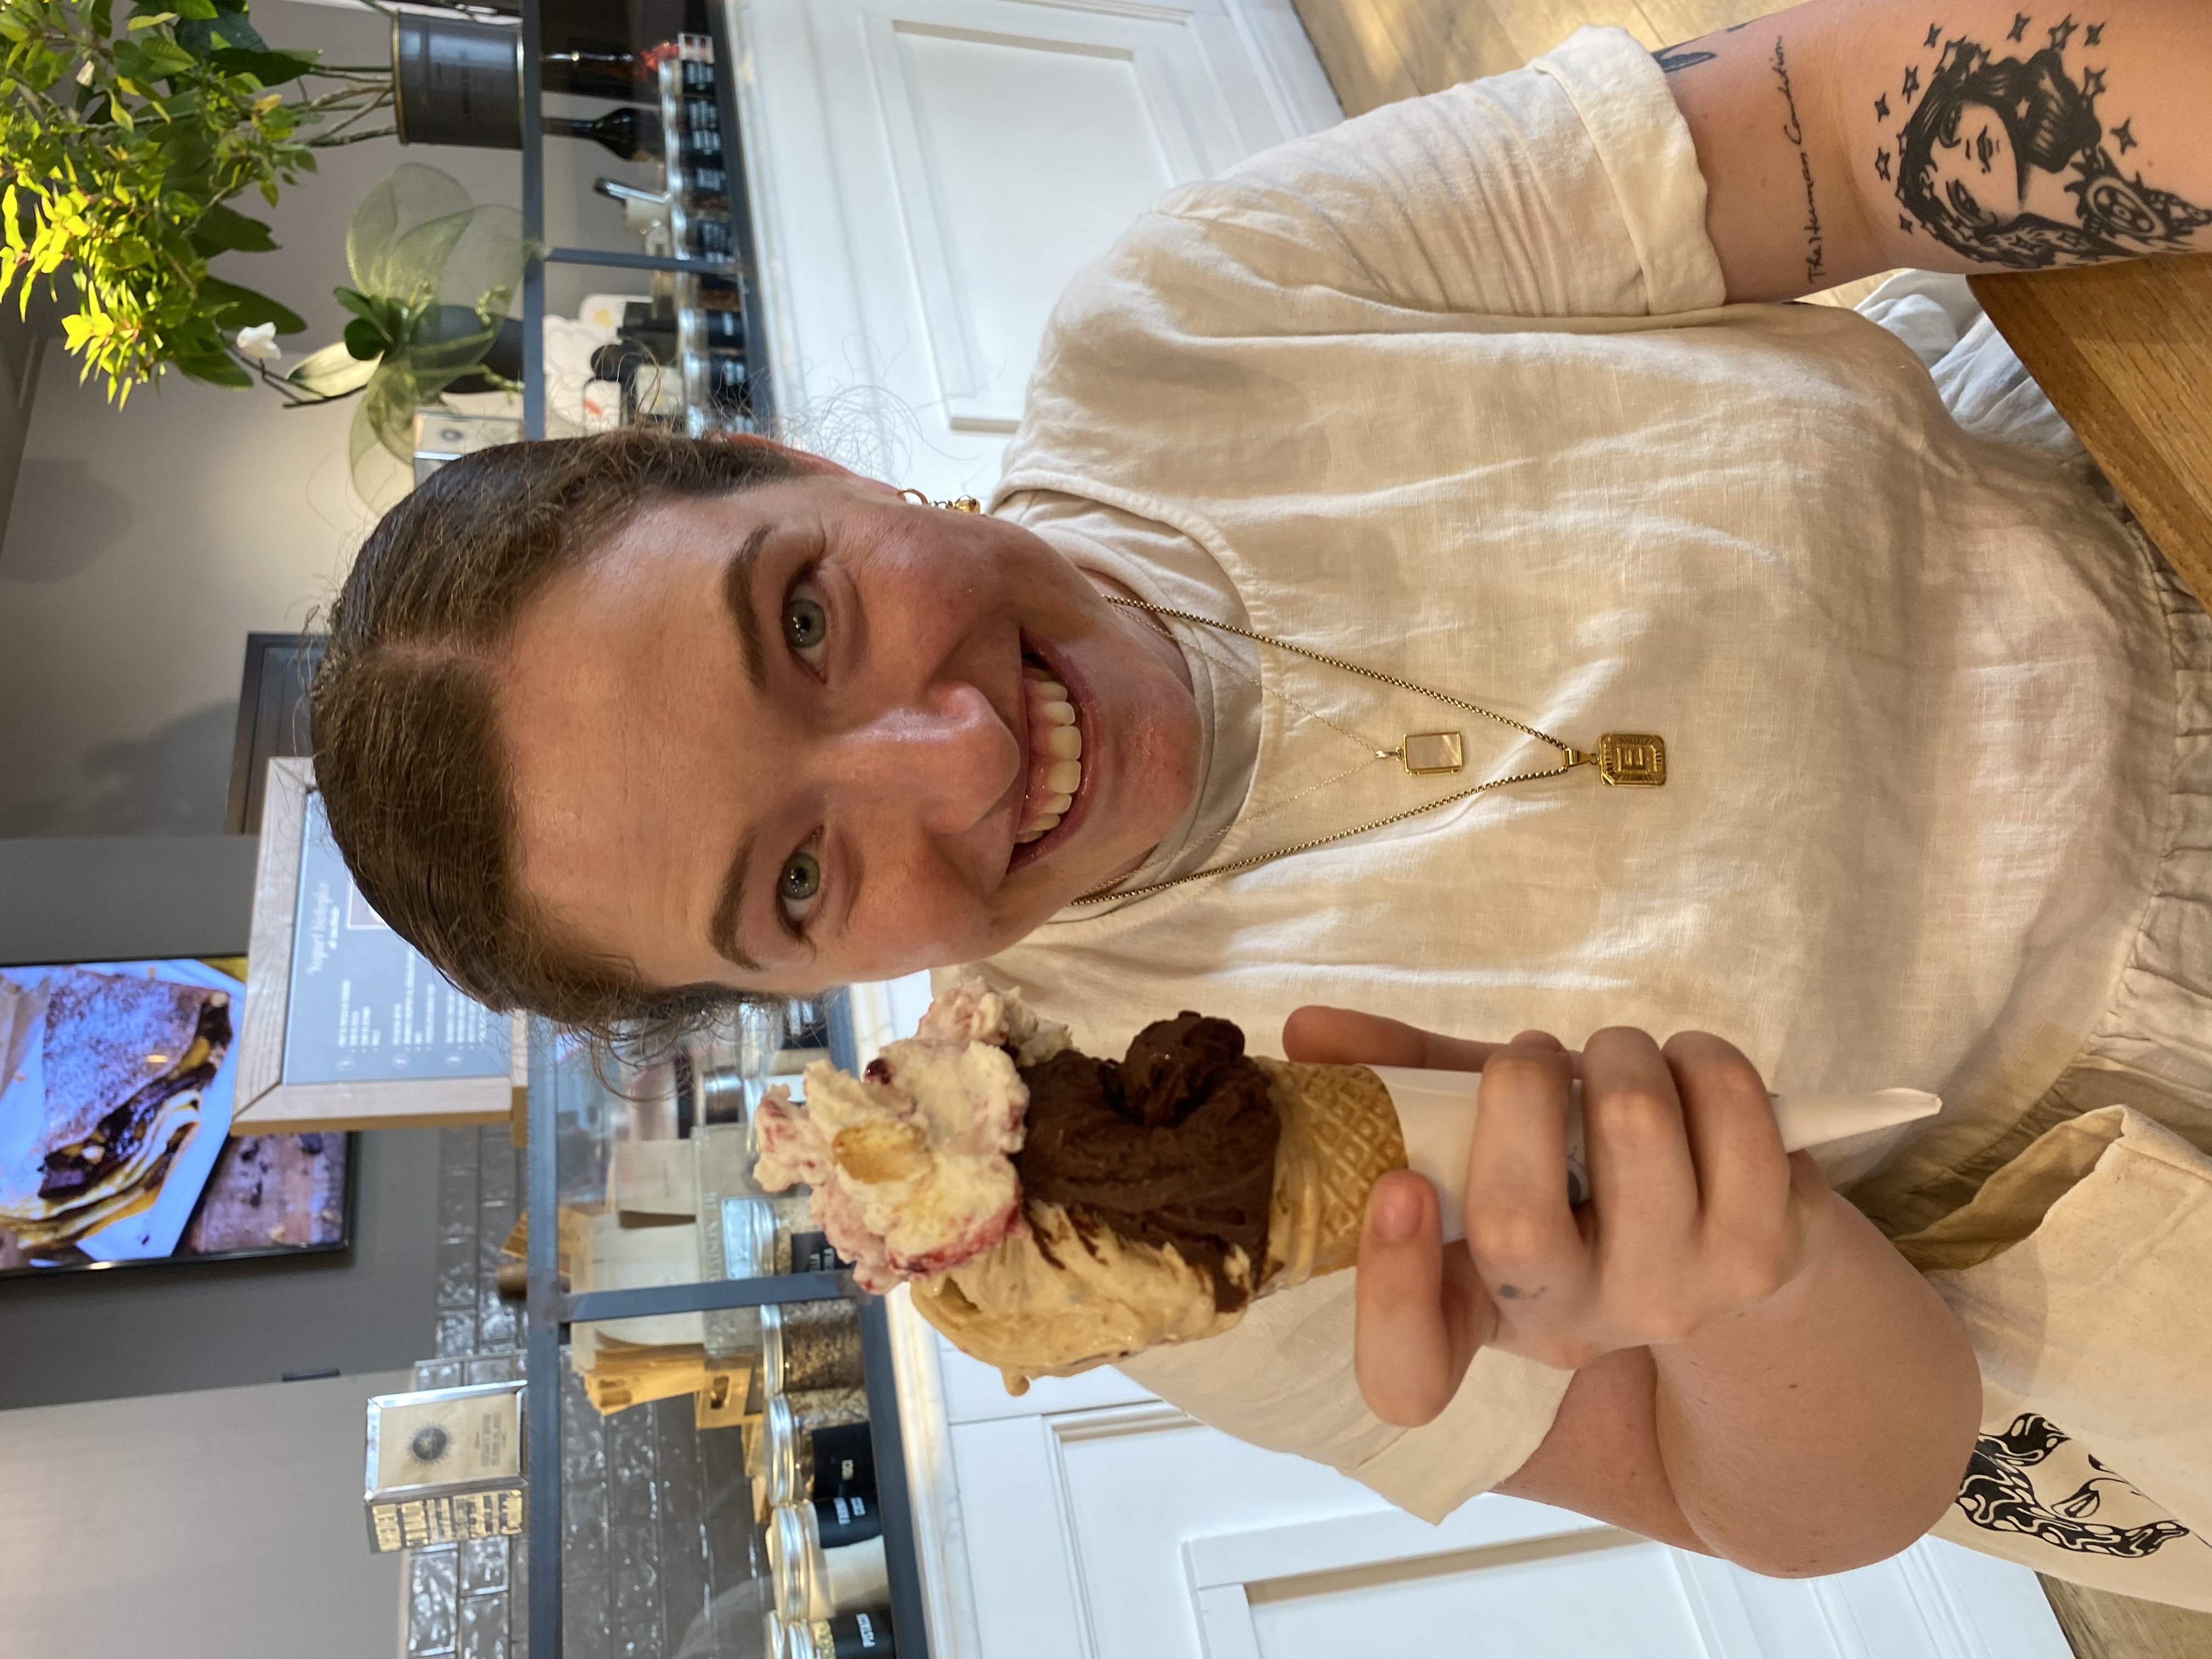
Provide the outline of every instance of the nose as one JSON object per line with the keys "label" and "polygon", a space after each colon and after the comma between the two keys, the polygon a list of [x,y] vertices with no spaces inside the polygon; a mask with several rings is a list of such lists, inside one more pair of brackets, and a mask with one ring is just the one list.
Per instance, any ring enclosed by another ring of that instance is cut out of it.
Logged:
{"label": "nose", "polygon": [[931,836],[957,836],[975,827],[998,807],[1024,774],[1026,760],[1018,740],[981,690],[963,682],[940,682],[923,688],[913,697],[848,729],[836,744],[832,764],[842,784],[870,799],[876,810],[896,810]]}

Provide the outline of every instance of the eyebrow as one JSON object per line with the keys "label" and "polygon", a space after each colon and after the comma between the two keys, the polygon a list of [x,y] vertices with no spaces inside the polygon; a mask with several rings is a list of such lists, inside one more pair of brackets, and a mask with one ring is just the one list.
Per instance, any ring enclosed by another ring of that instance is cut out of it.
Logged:
{"label": "eyebrow", "polygon": [[743,915],[749,867],[755,847],[757,830],[749,830],[738,845],[724,877],[714,912],[709,924],[708,939],[717,954],[737,967],[752,972],[761,972],[761,964],[740,947],[737,935]]}
{"label": "eyebrow", "polygon": [[750,681],[757,691],[765,689],[765,660],[759,631],[753,589],[755,573],[771,526],[764,523],[755,527],[732,555],[724,569],[720,583],[723,601],[737,629]]}

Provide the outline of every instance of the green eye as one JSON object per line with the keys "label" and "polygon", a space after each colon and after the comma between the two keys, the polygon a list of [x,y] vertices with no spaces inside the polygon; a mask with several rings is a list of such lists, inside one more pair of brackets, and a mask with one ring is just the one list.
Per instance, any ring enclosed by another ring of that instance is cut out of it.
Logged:
{"label": "green eye", "polygon": [[782,624],[787,643],[794,650],[805,651],[819,647],[826,637],[828,618],[823,606],[816,599],[795,595],[787,600],[783,611]]}
{"label": "green eye", "polygon": [[823,876],[817,859],[811,852],[802,851],[794,854],[784,863],[778,878],[778,895],[787,911],[794,920],[803,918],[819,891]]}

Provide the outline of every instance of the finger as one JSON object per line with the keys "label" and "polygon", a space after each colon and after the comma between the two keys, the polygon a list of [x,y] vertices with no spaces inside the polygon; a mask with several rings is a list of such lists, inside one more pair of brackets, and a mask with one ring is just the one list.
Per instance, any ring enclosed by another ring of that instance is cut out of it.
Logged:
{"label": "finger", "polygon": [[1666,1262],[1684,1261],[1694,1249],[1698,1235],[1699,1192],[1675,1079],[1661,1048],[1647,1033],[1627,1027],[1595,1032],[1584,1047],[1583,1112],[1586,1151],[1597,1224],[1608,1236],[1607,1246],[1656,1275]]}
{"label": "finger", "polygon": [[1285,1023],[1282,1040],[1286,1058],[1310,1063],[1376,1065],[1440,1070],[1480,1071],[1498,1044],[1455,1038],[1431,1032],[1395,1019],[1324,1006],[1307,1006],[1296,1010]]}
{"label": "finger", "polygon": [[[1510,1315],[1516,1321],[1577,1303],[1588,1273],[1588,1253],[1569,1205],[1565,1136],[1571,1096],[1571,1069],[1566,1054],[1555,1048],[1500,1048],[1484,1067],[1470,1154],[1465,1218],[1468,1239],[1475,1265],[1493,1292],[1513,1302]],[[1546,1297],[1551,1300],[1541,1310],[1534,1305]]]}
{"label": "finger", "polygon": [[1771,1100],[1759,1073],[1734,1045],[1710,1033],[1690,1031],[1671,1036],[1663,1051],[1682,1097],[1686,1136],[1695,1167],[1707,1235],[1746,1245],[1775,1240],[1788,1222],[1791,1172]]}
{"label": "finger", "polygon": [[1414,1427],[1432,1420],[1449,1401],[1488,1328],[1487,1303],[1461,1248],[1443,1249],[1435,1192],[1426,1180],[1406,1171],[1384,1176],[1370,1194],[1355,1283],[1355,1376],[1370,1410],[1385,1422]]}
{"label": "finger", "polygon": [[1537,1030],[1520,1031],[1505,1047],[1540,1048],[1565,1054],[1569,1056],[1574,1074],[1578,1078],[1582,1073],[1582,1056],[1579,1052],[1568,1049],[1558,1037],[1550,1033]]}

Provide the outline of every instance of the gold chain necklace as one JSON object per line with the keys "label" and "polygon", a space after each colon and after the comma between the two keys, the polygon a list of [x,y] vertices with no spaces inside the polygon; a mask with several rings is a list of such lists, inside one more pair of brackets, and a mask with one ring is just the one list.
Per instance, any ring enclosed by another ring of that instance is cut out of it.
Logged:
{"label": "gold chain necklace", "polygon": [[[1492,720],[1559,750],[1559,764],[1481,782],[1406,810],[1326,836],[1133,888],[1103,887],[1071,900],[1074,907],[1146,896],[1191,882],[1231,874],[1390,826],[1483,793],[1559,775],[1583,765],[1594,765],[1602,781],[1610,787],[1656,787],[1667,781],[1664,739],[1654,733],[1613,732],[1601,734],[1596,750],[1588,752],[1487,708],[1423,685],[1243,628],[1138,599],[1106,594],[1109,604],[1232,635]],[[1374,750],[1372,759],[1398,758],[1409,775],[1422,776],[1456,774],[1466,765],[1463,734],[1456,731],[1407,732],[1395,748]]]}

